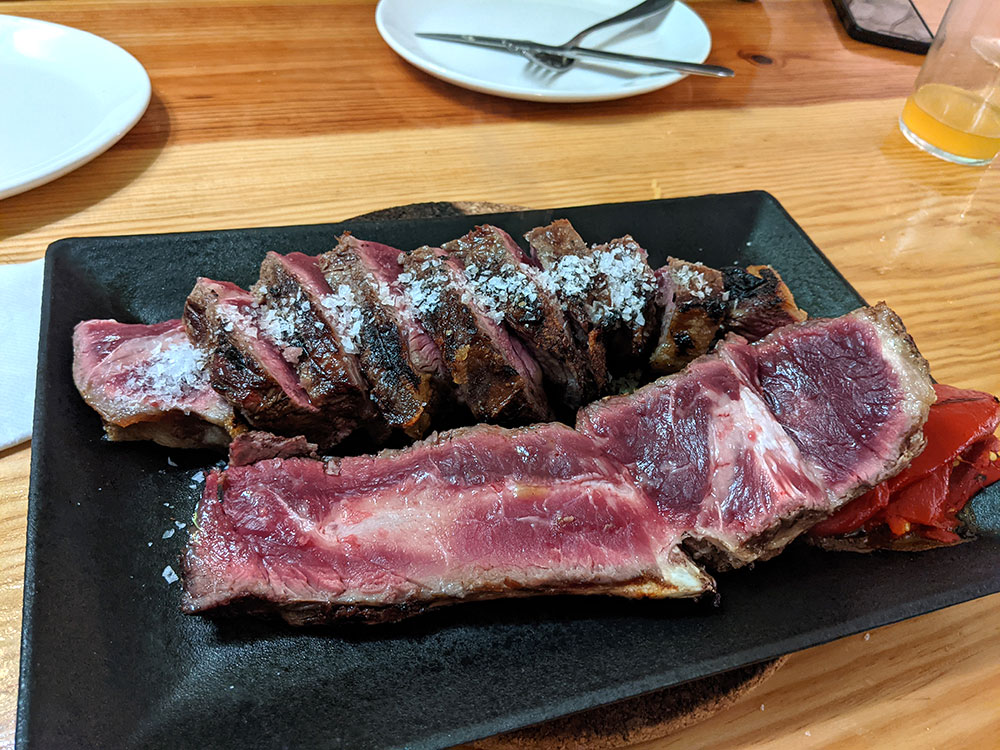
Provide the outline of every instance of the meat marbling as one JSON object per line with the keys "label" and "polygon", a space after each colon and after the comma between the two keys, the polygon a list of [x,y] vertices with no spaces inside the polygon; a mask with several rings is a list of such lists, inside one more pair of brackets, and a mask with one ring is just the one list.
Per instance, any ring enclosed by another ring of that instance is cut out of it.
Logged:
{"label": "meat marbling", "polygon": [[89,405],[99,413],[109,438],[113,440],[152,440],[165,446],[179,448],[224,447],[238,430],[233,409],[211,386],[204,354],[190,343],[181,320],[172,320],[152,325],[126,324],[113,320],[87,320],[76,325],[73,336],[73,378],[79,391]]}
{"label": "meat marbling", "polygon": [[934,397],[926,364],[895,314],[883,304],[834,319],[812,321],[783,328],[751,346],[737,336],[723,343],[715,354],[697,360],[679,375],[665,377],[628,396],[601,400],[579,412],[577,429],[593,437],[603,449],[629,467],[664,510],[689,528],[686,544],[698,557],[709,559],[718,570],[777,555],[789,541],[857,495],[899,471],[923,447],[922,427]]}
{"label": "meat marbling", "polygon": [[712,580],[685,555],[685,549],[722,570],[775,555],[795,536],[860,492],[898,471],[921,444],[920,430],[933,397],[926,365],[894,314],[883,305],[835,318],[785,328],[751,346],[735,336],[713,354],[628,396],[607,398],[581,410],[575,430],[555,424],[510,430],[485,425],[453,431],[403,450],[327,463],[299,458],[269,460],[211,475],[185,562],[186,611],[198,612],[225,605],[280,611],[290,622],[313,622],[346,615],[383,619],[458,600],[545,593],[601,593],[628,596],[692,596],[712,589]]}
{"label": "meat marbling", "polygon": [[385,621],[451,601],[565,592],[663,598],[695,596],[711,589],[714,583],[679,548],[680,534],[615,461],[599,451],[591,440],[563,425],[550,424],[513,430],[483,425],[443,434],[404,450],[325,463],[306,459],[274,459],[210,474],[198,515],[198,526],[185,559],[185,611],[197,612],[227,604],[245,608],[276,607],[288,621],[299,624],[349,615]]}

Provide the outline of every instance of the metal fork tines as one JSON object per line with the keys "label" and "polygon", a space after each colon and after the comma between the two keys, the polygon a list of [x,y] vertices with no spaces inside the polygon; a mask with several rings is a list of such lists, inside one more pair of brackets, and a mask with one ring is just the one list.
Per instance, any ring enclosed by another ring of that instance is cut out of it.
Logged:
{"label": "metal fork tines", "polygon": [[[590,32],[629,21],[638,21],[659,13],[668,11],[676,0],[643,0],[645,1],[624,12],[587,27],[559,47],[577,47]],[[541,67],[552,72],[562,72],[575,65],[577,59],[567,56],[544,52],[535,52],[524,50],[519,52]]]}

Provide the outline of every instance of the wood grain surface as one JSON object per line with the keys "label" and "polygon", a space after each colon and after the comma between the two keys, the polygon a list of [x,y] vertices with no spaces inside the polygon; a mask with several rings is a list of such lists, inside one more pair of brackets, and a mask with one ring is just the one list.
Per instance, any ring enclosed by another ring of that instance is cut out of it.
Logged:
{"label": "wood grain surface", "polygon": [[[546,207],[756,189],[771,191],[866,298],[886,301],[900,313],[939,380],[1000,393],[1000,170],[953,166],[919,152],[902,138],[895,122],[923,58],[855,42],[845,35],[828,0],[692,1],[713,32],[712,61],[738,71],[731,82],[690,78],[658,92],[616,102],[560,106],[510,101],[455,88],[410,67],[383,45],[374,28],[374,2],[245,2],[52,0],[4,3],[3,12],[62,23],[100,34],[133,52],[150,72],[154,94],[148,111],[133,131],[100,158],[57,181],[0,202],[0,262],[40,258],[49,243],[62,237],[322,222],[397,204],[442,200],[478,200]],[[795,654],[765,687],[710,720],[642,748],[988,748],[1000,746],[1000,598],[994,596]],[[0,453],[0,747],[12,746],[16,700],[29,447]],[[945,0],[924,0],[919,5],[934,28]]]}

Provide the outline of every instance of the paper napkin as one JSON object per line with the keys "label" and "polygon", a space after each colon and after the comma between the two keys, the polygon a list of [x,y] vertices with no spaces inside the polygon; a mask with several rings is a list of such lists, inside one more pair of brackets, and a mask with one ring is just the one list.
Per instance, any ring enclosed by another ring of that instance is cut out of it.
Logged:
{"label": "paper napkin", "polygon": [[0,319],[0,395],[0,451],[31,438],[43,271],[43,259],[27,263],[0,265],[0,303],[4,307]]}

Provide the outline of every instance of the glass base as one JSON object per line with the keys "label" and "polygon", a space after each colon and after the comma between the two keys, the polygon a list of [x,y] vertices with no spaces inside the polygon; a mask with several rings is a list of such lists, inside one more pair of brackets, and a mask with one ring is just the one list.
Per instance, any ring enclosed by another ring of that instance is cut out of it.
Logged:
{"label": "glass base", "polygon": [[990,159],[984,160],[964,157],[952,154],[937,147],[926,141],[912,132],[900,117],[899,122],[899,129],[909,142],[930,154],[940,159],[963,165],[972,166],[987,166],[994,160]]}

